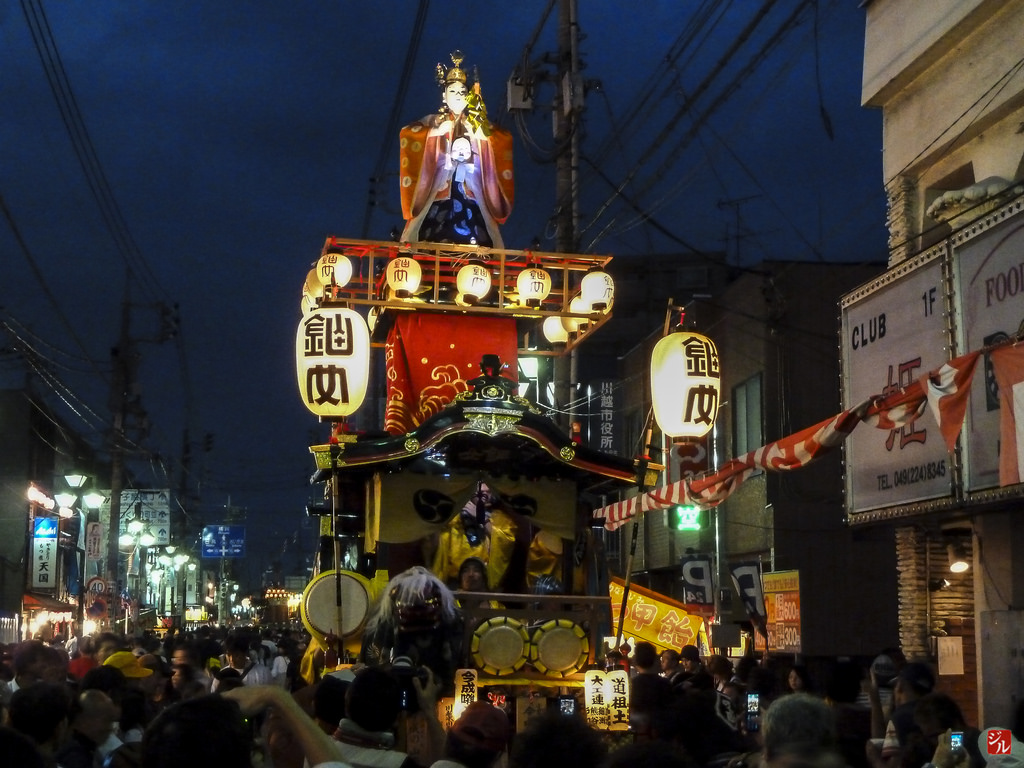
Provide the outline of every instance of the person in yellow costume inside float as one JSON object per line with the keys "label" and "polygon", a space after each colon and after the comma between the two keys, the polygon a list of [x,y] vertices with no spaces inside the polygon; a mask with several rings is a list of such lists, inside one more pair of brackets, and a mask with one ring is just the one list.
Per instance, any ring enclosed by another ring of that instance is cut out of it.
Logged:
{"label": "person in yellow costume inside float", "polygon": [[514,519],[496,503],[486,483],[480,482],[474,495],[439,535],[432,565],[432,572],[444,582],[458,586],[462,576],[461,567],[471,557],[485,565],[484,581],[488,589],[494,589],[501,585],[514,551],[518,527]]}
{"label": "person in yellow costume inside float", "polygon": [[[499,494],[492,491],[485,482],[480,482],[474,495],[448,523],[437,537],[432,557],[432,571],[437,577],[457,590],[465,591],[534,592],[539,578],[557,573],[562,567],[563,543],[560,537],[524,524],[525,532],[514,515],[505,509]],[[525,584],[521,583],[522,573],[514,583],[507,583],[506,574],[514,557],[518,539],[523,532],[530,538],[525,557]]]}
{"label": "person in yellow costume inside float", "polygon": [[489,123],[478,83],[468,86],[466,73],[461,66],[464,57],[461,51],[451,53],[453,67],[437,66],[437,79],[443,90],[443,105],[439,113],[430,115],[403,128],[400,134],[400,180],[403,215],[406,223],[401,242],[444,242],[504,248],[499,227],[510,215],[514,196],[514,184],[512,168],[512,135]]}

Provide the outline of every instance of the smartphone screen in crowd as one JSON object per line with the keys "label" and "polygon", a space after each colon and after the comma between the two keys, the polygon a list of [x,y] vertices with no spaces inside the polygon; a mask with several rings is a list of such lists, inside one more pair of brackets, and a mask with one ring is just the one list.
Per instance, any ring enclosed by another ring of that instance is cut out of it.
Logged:
{"label": "smartphone screen in crowd", "polygon": [[560,695],[558,698],[559,711],[562,715],[575,716],[577,701],[575,696],[567,695]]}
{"label": "smartphone screen in crowd", "polygon": [[747,693],[747,700],[746,725],[747,732],[752,733],[758,731],[759,727],[759,695],[756,693]]}

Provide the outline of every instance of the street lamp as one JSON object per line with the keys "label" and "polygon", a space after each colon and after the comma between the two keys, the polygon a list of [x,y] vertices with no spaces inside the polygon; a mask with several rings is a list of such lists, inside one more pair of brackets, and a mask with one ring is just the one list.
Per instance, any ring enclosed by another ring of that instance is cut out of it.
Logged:
{"label": "street lamp", "polygon": [[74,506],[78,500],[77,494],[67,492],[55,493],[53,499],[57,502],[59,516],[66,519],[73,517],[75,513]]}
{"label": "street lamp", "polygon": [[172,589],[170,599],[170,607],[167,611],[166,600],[161,600],[165,607],[164,611],[165,615],[169,615],[173,618],[179,605],[183,623],[187,589],[183,582],[186,578],[186,572],[195,570],[196,565],[191,556],[183,552],[177,552],[175,545],[169,545],[164,548],[164,552],[158,557],[158,561],[163,567],[163,573],[168,576]]}
{"label": "street lamp", "polygon": [[[79,572],[79,582],[76,596],[78,601],[77,621],[78,625],[77,632],[83,634],[92,634],[96,628],[94,619],[86,620],[86,602],[89,597],[86,593],[86,584],[91,576],[98,574],[89,572],[90,555],[88,542],[93,540],[89,537],[90,525],[97,525],[97,513],[106,497],[94,489],[86,491],[86,487],[90,480],[90,476],[76,472],[72,472],[62,476],[71,492],[62,492],[54,495],[60,517],[66,519],[79,515],[79,525],[86,534],[87,544],[83,550],[75,546]],[[93,553],[92,562],[96,561],[98,553]]]}
{"label": "street lamp", "polygon": [[132,606],[134,629],[138,629],[139,616],[145,588],[147,584],[146,571],[148,548],[156,543],[156,538],[150,530],[148,524],[140,517],[139,504],[136,509],[131,519],[127,522],[125,532],[118,538],[118,542],[124,552],[133,557],[137,557],[138,567],[136,579],[135,599]]}

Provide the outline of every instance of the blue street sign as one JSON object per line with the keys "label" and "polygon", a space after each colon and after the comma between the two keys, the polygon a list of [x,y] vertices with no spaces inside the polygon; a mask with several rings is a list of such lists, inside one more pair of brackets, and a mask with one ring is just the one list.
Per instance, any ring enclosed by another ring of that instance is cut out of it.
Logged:
{"label": "blue street sign", "polygon": [[201,543],[201,558],[208,558],[245,557],[245,526],[237,525],[210,525],[203,528]]}

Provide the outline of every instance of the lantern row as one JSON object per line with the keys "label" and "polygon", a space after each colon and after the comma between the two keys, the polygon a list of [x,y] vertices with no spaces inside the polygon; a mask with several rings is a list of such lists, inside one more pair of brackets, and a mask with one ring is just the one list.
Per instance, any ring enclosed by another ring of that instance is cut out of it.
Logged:
{"label": "lantern row", "polygon": [[319,306],[340,302],[346,305],[371,305],[367,320],[372,330],[379,314],[389,309],[408,310],[511,313],[521,317],[543,318],[543,332],[549,343],[565,343],[589,324],[609,314],[614,300],[614,281],[604,269],[608,257],[505,251],[453,245],[417,244],[415,252],[410,246],[328,238],[320,257],[308,274],[303,287],[301,305],[304,314]]}

